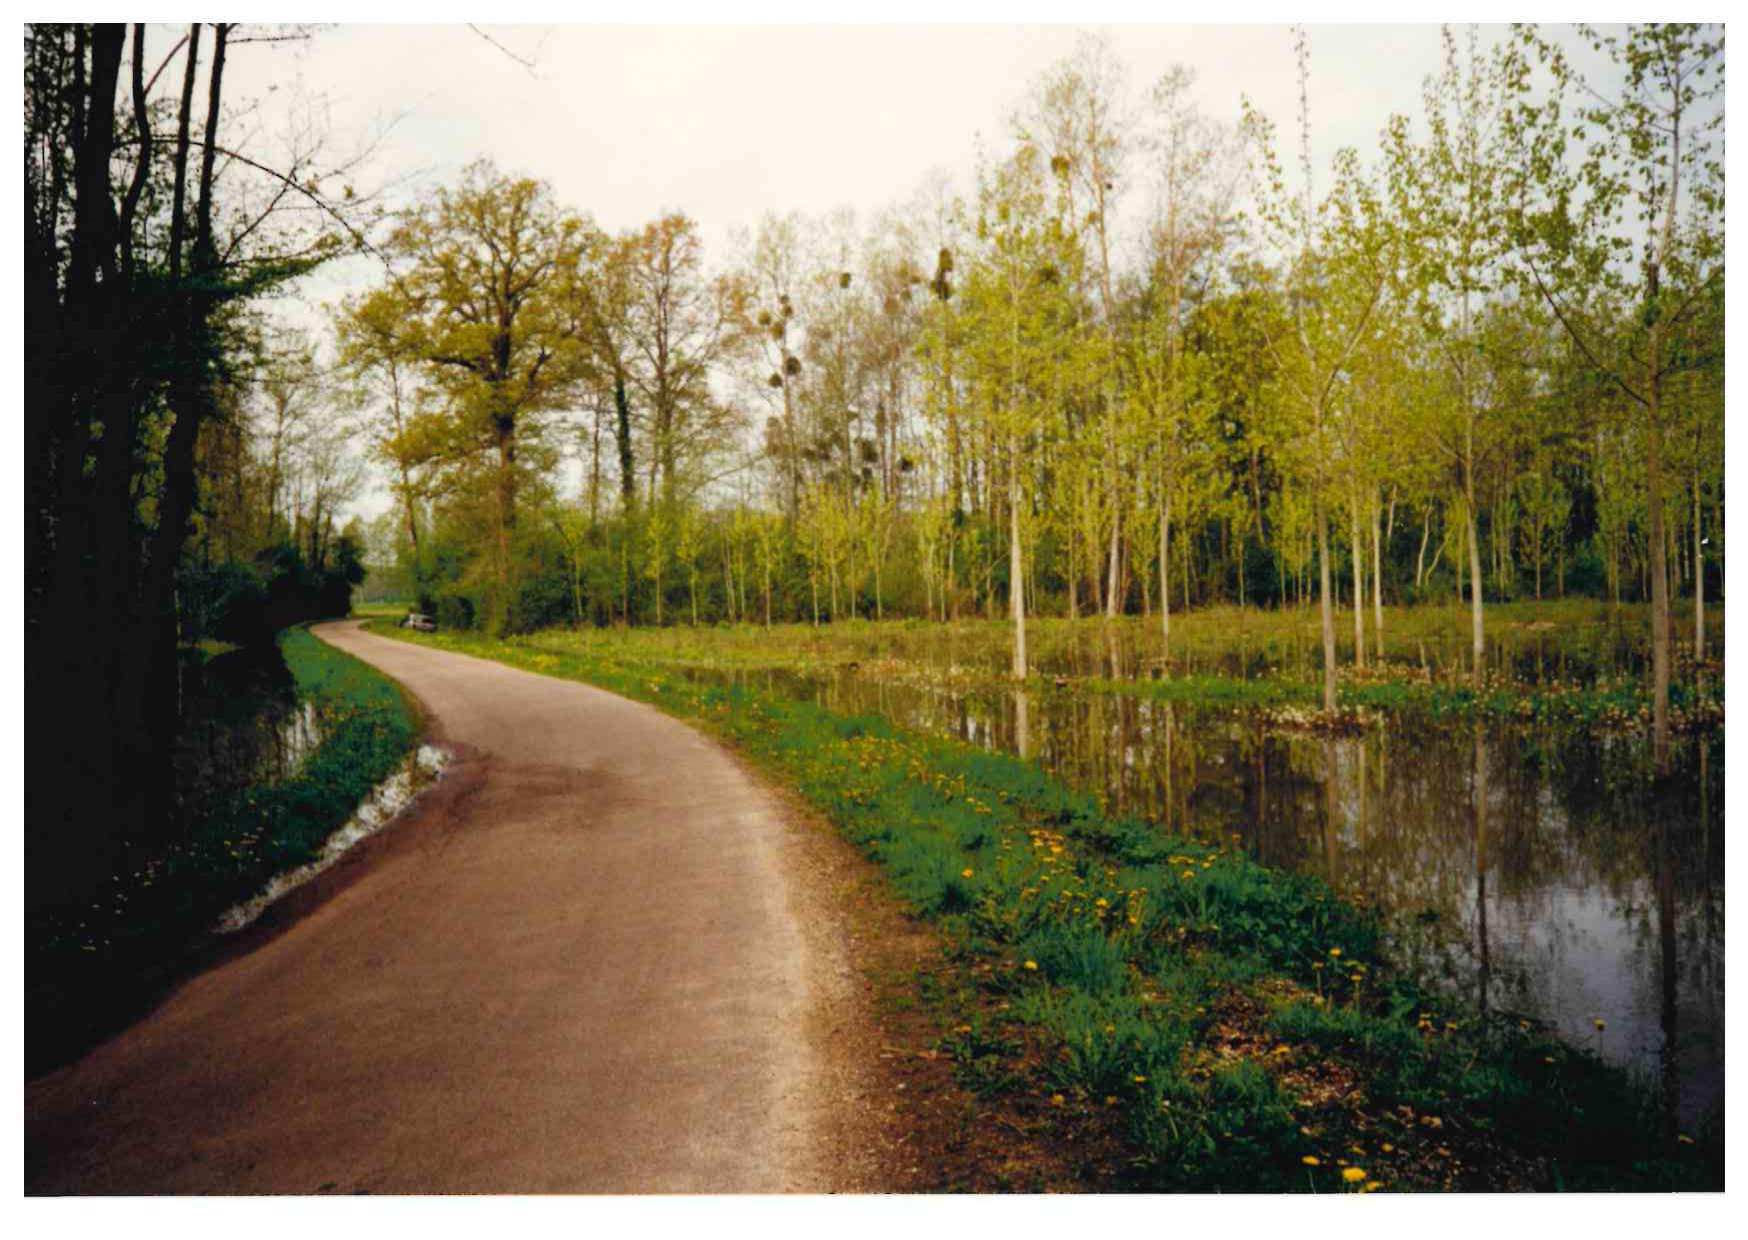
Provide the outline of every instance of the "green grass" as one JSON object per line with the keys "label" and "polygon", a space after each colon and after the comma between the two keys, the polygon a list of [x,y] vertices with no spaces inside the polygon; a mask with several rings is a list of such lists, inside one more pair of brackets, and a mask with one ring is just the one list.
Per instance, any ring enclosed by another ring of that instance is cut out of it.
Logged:
{"label": "green grass", "polygon": [[[699,682],[668,661],[681,639],[640,661],[641,642],[620,634],[501,640],[447,632],[425,636],[376,625],[399,638],[598,685],[698,721],[792,785],[881,866],[897,898],[937,927],[950,953],[979,980],[980,1000],[954,1015],[942,1040],[973,1091],[1027,1091],[1054,1123],[1108,1127],[1121,1147],[1122,1183],[1142,1189],[1341,1190],[1345,1158],[1384,1188],[1507,1185],[1637,1188],[1721,1184],[1720,1142],[1662,1147],[1644,1095],[1623,1074],[1531,1030],[1447,1018],[1445,1002],[1384,968],[1377,920],[1311,878],[1263,868],[1235,848],[1164,837],[1149,823],[1102,814],[1096,802],[1022,759],[900,729],[879,715],[850,716],[749,686]],[[1436,1106],[1437,1127],[1400,1118]]]}
{"label": "green grass", "polygon": [[[1548,675],[1530,684],[1491,670],[1481,690],[1455,665],[1469,646],[1468,608],[1434,605],[1385,608],[1388,661],[1357,669],[1351,666],[1351,610],[1338,617],[1340,709],[1643,731],[1650,727],[1652,696],[1646,675],[1611,670],[1624,651],[1643,651],[1649,644],[1648,608],[1574,600],[1489,605],[1488,646],[1522,654],[1537,644],[1548,647]],[[1046,618],[1027,622],[1034,681],[1042,692],[1118,694],[1218,708],[1315,712],[1322,702],[1320,624],[1316,610],[1213,607],[1173,616],[1170,673],[1154,677],[1165,654],[1157,620],[1128,616],[1113,621]],[[862,678],[906,678],[984,688],[1005,687],[1010,623],[973,619],[944,624],[914,620],[845,621],[824,625],[722,625],[698,628],[548,630],[518,639],[519,643],[554,655],[671,671],[827,673],[855,663]],[[1721,674],[1696,684],[1683,657],[1671,692],[1672,722],[1678,730],[1719,725],[1724,717]],[[1563,652],[1587,669],[1582,678],[1560,679],[1554,652]],[[1111,640],[1123,651],[1126,674],[1113,678],[1102,661]],[[1722,609],[1714,606],[1707,615],[1712,651],[1722,650]],[[1673,621],[1678,640],[1690,638],[1692,614],[1678,611]],[[1232,658],[1254,665],[1248,675],[1222,670]],[[1418,663],[1421,652],[1432,651],[1433,667]]]}
{"label": "green grass", "polygon": [[61,1061],[92,1036],[127,1016],[171,976],[226,909],[258,892],[273,876],[311,861],[369,792],[398,768],[417,739],[418,721],[398,686],[373,668],[315,638],[304,628],[291,628],[277,639],[300,700],[315,703],[325,733],[320,744],[288,779],[240,790],[207,807],[178,842],[104,884],[91,908],[45,910],[27,930],[29,1040],[26,1054],[34,1066]]}

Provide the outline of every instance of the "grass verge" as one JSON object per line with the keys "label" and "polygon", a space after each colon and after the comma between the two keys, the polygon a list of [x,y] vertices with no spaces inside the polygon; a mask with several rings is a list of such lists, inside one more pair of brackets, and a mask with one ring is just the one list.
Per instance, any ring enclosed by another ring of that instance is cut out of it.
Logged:
{"label": "grass verge", "polygon": [[414,709],[393,680],[298,628],[285,629],[277,640],[301,701],[314,702],[324,732],[321,742],[289,778],[240,790],[208,807],[175,844],[154,851],[100,886],[88,908],[39,910],[26,926],[27,1076],[64,1062],[132,1017],[184,969],[223,910],[259,891],[273,876],[308,862],[372,789],[397,769],[418,736]]}
{"label": "grass verge", "polygon": [[936,927],[966,988],[920,996],[941,1018],[941,1047],[972,1094],[997,1096],[1055,1143],[1083,1151],[1091,1182],[1134,1190],[1337,1191],[1445,1188],[1654,1188],[1722,1186],[1722,1133],[1677,1134],[1625,1074],[1521,1021],[1477,1021],[1384,965],[1376,919],[1309,878],[1263,868],[1235,849],[1169,838],[1140,820],[1104,817],[1095,803],[1027,761],[900,729],[881,716],[848,716],[750,687],[697,684],[672,667],[611,657],[602,646],[578,650],[450,633],[420,636],[381,625],[384,634],[597,685],[700,722],[786,781],[877,862],[903,904]]}

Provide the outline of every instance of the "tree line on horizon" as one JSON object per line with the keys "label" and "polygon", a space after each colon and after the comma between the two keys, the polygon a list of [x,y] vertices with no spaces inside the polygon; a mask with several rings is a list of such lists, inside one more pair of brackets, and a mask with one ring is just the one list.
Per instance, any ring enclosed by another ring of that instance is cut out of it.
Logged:
{"label": "tree line on horizon", "polygon": [[1211,601],[1273,605],[1345,598],[1358,660],[1381,648],[1384,600],[1469,599],[1480,649],[1484,600],[1583,594],[1653,602],[1666,650],[1669,594],[1722,587],[1722,36],[1704,27],[1648,26],[1617,33],[1579,28],[1575,42],[1602,71],[1585,79],[1566,44],[1526,26],[1495,46],[1448,29],[1418,115],[1386,118],[1375,151],[1344,150],[1313,168],[1309,47],[1297,34],[1300,100],[1295,178],[1273,121],[1250,108],[1226,123],[1196,105],[1194,71],[1176,66],[1137,96],[1111,43],[1090,36],[1025,92],[1003,147],[982,155],[967,195],[941,176],[873,219],[769,213],[720,266],[707,264],[697,222],[678,213],[616,235],[555,200],[546,184],[481,163],[395,219],[378,288],[349,302],[336,323],[341,364],[359,383],[396,501],[376,532],[409,596],[450,624],[511,632],[547,624],[822,621],[853,617],[1141,613],[1169,628],[1171,610]]}

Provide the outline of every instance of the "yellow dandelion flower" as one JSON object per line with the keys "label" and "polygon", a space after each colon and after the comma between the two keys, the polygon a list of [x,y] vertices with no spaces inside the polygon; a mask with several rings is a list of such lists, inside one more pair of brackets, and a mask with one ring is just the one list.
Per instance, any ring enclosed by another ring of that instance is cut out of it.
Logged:
{"label": "yellow dandelion flower", "polygon": [[961,873],[961,878],[969,879],[973,877],[974,872],[972,868],[966,868]]}
{"label": "yellow dandelion flower", "polygon": [[1332,947],[1327,954],[1333,958],[1338,958],[1342,956],[1343,952],[1340,947]]}
{"label": "yellow dandelion flower", "polygon": [[1024,963],[1024,969],[1032,971],[1036,971],[1038,967],[1037,963],[1033,960],[1028,959]]}
{"label": "yellow dandelion flower", "polygon": [[1360,1183],[1366,1179],[1366,1172],[1360,1167],[1348,1167],[1342,1171],[1342,1179],[1348,1183]]}
{"label": "yellow dandelion flower", "polygon": [[1313,1155],[1307,1155],[1302,1158],[1302,1164],[1311,1167],[1316,1167],[1321,1165],[1320,1159]]}
{"label": "yellow dandelion flower", "polygon": [[1062,1106],[1066,1103],[1064,1095],[1058,1093],[1051,1096],[1051,1103],[1056,1106]]}

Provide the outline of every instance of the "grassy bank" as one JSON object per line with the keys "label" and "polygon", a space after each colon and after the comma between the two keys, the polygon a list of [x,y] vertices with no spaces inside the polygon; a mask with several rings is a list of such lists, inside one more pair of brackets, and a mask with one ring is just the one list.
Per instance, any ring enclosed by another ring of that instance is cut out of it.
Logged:
{"label": "grassy bank", "polygon": [[1377,920],[1312,879],[1263,868],[1235,849],[1168,838],[1145,822],[1102,815],[1094,801],[1023,760],[900,729],[880,716],[849,717],[754,688],[698,684],[667,656],[637,660],[640,644],[614,638],[494,640],[462,634],[417,635],[379,627],[407,639],[592,683],[701,722],[797,789],[881,865],[896,896],[934,926],[975,987],[943,1012],[940,1045],[971,1090],[1022,1098],[1049,1139],[1081,1148],[1122,1186],[1141,1189],[1362,1191],[1443,1187],[1636,1188],[1721,1185],[1721,1137],[1665,1131],[1651,1101],[1620,1072],[1522,1022],[1474,1020],[1384,965]]}
{"label": "grassy bank", "polygon": [[288,779],[240,790],[207,807],[173,844],[155,850],[105,883],[88,908],[44,910],[27,928],[27,1069],[37,1071],[64,1060],[131,1016],[189,961],[223,910],[259,891],[272,877],[310,861],[371,789],[397,769],[417,738],[417,720],[397,685],[372,668],[311,636],[303,627],[282,631],[278,641],[300,702],[314,703],[323,731],[321,742]]}

